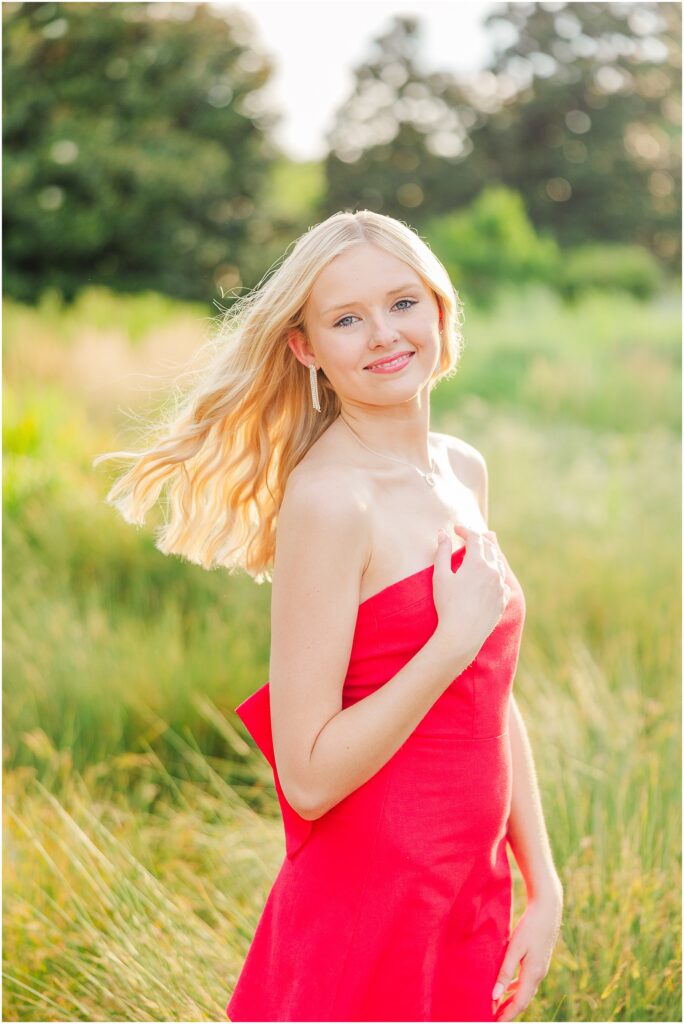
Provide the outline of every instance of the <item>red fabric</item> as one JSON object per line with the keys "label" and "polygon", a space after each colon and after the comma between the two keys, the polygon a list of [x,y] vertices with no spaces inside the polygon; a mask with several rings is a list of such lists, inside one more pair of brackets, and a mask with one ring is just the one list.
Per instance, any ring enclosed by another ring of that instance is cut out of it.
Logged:
{"label": "red fabric", "polygon": [[[517,664],[525,614],[524,593],[506,560],[507,581],[513,592],[505,612],[474,660],[437,699],[404,744],[374,776],[312,823],[301,818],[284,799],[273,756],[268,682],[235,709],[273,769],[285,830],[286,854],[265,905],[226,1013],[230,1021],[493,1021],[491,993],[511,934],[511,878],[506,846],[512,782],[507,710]],[[432,592],[433,564],[383,589],[360,604],[342,702],[346,708],[384,684],[425,644],[438,624]],[[466,547],[452,553],[452,569],[458,570]]]}

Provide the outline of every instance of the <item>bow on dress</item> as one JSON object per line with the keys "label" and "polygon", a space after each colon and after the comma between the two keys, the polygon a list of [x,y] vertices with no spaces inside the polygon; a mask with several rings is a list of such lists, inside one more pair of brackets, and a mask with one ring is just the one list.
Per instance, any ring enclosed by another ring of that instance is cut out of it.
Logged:
{"label": "bow on dress", "polygon": [[268,681],[236,707],[235,711],[252,737],[257,746],[272,768],[275,787],[280,807],[283,822],[287,857],[291,859],[304,844],[311,833],[313,822],[301,817],[288,802],[282,789],[275,761],[270,710],[270,687]]}

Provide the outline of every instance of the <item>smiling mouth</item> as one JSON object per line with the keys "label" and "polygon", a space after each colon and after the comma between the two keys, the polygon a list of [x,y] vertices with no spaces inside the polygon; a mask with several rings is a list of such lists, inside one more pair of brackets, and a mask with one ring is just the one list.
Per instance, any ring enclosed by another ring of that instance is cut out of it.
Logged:
{"label": "smiling mouth", "polygon": [[412,352],[404,352],[395,357],[389,358],[385,360],[368,365],[363,369],[370,370],[387,368],[391,368],[409,360],[416,353]]}

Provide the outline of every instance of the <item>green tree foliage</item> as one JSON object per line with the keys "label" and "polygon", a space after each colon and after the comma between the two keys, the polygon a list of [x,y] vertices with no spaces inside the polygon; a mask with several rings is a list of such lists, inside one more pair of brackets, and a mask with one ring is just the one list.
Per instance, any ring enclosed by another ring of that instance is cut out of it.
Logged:
{"label": "green tree foliage", "polygon": [[355,84],[353,93],[337,112],[335,125],[327,138],[330,149],[324,164],[328,189],[319,211],[323,216],[340,209],[362,206],[412,222],[414,226],[431,217],[474,197],[480,186],[473,167],[464,159],[472,147],[467,133],[477,117],[463,89],[449,73],[425,74],[420,61],[420,22],[412,16],[395,17],[388,30],[374,39],[370,59],[354,68]]}
{"label": "green tree foliage", "polygon": [[471,133],[475,152],[489,175],[520,191],[535,226],[552,228],[561,244],[578,245],[592,238],[616,242],[635,242],[650,248],[663,260],[674,264],[680,256],[681,185],[681,5],[674,3],[507,3],[499,5],[485,20],[495,39],[496,55],[482,84],[493,99],[491,114]]}
{"label": "green tree foliage", "polygon": [[400,17],[375,41],[369,59],[355,68],[355,89],[338,112],[325,169],[329,185],[324,210],[365,206],[403,218],[419,229],[428,219],[471,202],[483,186],[504,183],[520,193],[536,230],[552,232],[561,245],[581,245],[590,240],[644,245],[665,262],[676,263],[680,250],[679,235],[681,176],[680,141],[681,5],[669,3],[513,3],[499,5],[484,22],[493,37],[495,55],[489,67],[459,82],[452,74],[423,72],[419,53],[420,27],[416,19]]}
{"label": "green tree foliage", "polygon": [[273,120],[259,92],[271,76],[272,66],[253,44],[250,26],[237,9],[217,16],[204,4],[68,3],[3,4],[5,291],[22,301],[34,302],[42,288],[55,287],[70,300],[84,284],[103,284],[120,291],[156,290],[183,298],[215,298],[257,272],[254,262],[272,227],[258,206],[273,155],[267,134]]}

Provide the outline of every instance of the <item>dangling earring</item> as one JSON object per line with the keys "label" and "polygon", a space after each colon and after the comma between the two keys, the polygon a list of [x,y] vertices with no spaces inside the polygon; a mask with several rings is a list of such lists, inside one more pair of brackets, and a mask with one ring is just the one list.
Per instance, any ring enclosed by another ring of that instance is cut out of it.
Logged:
{"label": "dangling earring", "polygon": [[317,369],[315,363],[309,365],[310,375],[310,384],[312,399],[312,404],[314,409],[319,412],[321,411],[317,381]]}

